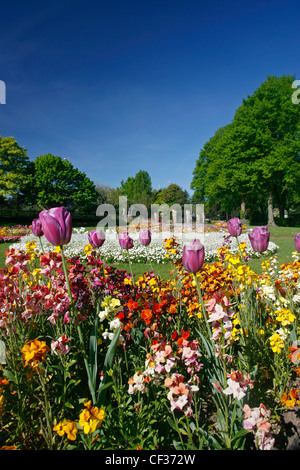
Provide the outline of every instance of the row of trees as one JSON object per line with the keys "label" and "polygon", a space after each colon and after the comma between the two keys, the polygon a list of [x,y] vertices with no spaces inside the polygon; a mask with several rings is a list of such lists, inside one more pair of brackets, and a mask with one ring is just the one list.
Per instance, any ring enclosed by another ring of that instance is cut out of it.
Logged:
{"label": "row of trees", "polygon": [[232,122],[219,129],[215,133],[204,146],[201,151],[194,170],[191,187],[194,191],[194,202],[204,203],[207,211],[214,215],[218,214],[224,218],[231,217],[235,211],[242,216],[257,221],[267,221],[270,225],[274,224],[273,211],[274,207],[278,208],[280,217],[284,217],[285,212],[291,212],[299,205],[300,197],[300,106],[293,103],[292,98],[294,77],[284,75],[281,77],[269,76],[253,94],[244,99],[241,105],[236,111]]}
{"label": "row of trees", "polygon": [[167,187],[159,190],[153,189],[150,175],[145,171],[141,170],[133,177],[128,177],[126,181],[122,180],[120,187],[112,188],[106,185],[96,184],[89,179],[85,174],[73,166],[69,160],[49,154],[40,156],[30,162],[26,148],[20,146],[13,137],[0,137],[0,203],[2,207],[14,206],[20,210],[25,207],[35,210],[47,209],[51,207],[63,205],[73,212],[78,212],[82,214],[96,214],[96,209],[99,204],[106,203],[113,204],[118,210],[119,196],[127,196],[129,206],[135,203],[144,204],[149,210],[152,203],[184,204],[190,201],[188,193],[176,184],[171,184]]}

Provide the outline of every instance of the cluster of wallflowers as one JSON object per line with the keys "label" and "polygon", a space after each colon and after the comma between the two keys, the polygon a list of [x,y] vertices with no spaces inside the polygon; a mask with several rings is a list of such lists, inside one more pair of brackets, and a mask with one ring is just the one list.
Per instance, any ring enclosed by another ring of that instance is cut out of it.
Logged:
{"label": "cluster of wallflowers", "polygon": [[[165,449],[174,448],[178,450],[255,448],[265,450],[275,448],[278,428],[276,417],[285,407],[293,408],[300,404],[300,391],[294,384],[299,375],[298,320],[300,308],[299,256],[295,253],[293,262],[278,267],[275,256],[264,263],[262,276],[255,273],[249,265],[249,253],[243,241],[237,242],[238,251],[232,249],[231,240],[226,232],[223,243],[217,251],[218,258],[211,262],[205,262],[204,247],[197,239],[183,249],[176,237],[163,240],[164,256],[173,264],[169,280],[162,279],[145,266],[145,273],[136,279],[129,268],[122,271],[103,261],[104,246],[88,246],[84,255],[67,255],[68,237],[48,250],[41,253],[38,240],[27,241],[23,250],[14,245],[6,254],[6,267],[0,271],[0,421],[1,427],[0,448],[35,449]],[[121,249],[128,253],[133,248],[131,243]]]}

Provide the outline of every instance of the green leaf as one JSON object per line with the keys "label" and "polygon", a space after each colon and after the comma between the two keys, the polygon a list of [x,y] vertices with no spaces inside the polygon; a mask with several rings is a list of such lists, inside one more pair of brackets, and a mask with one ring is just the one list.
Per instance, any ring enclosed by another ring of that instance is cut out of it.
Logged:
{"label": "green leaf", "polygon": [[96,314],[96,315],[93,326],[90,336],[89,347],[89,365],[91,373],[91,378],[93,385],[94,390],[96,386],[97,373],[97,369],[98,365],[97,362],[98,342],[97,338],[98,324],[98,314]]}
{"label": "green leaf", "polygon": [[113,338],[107,351],[104,363],[103,372],[103,379],[99,387],[98,392],[98,396],[97,400],[98,404],[102,404],[105,402],[107,385],[107,381],[109,380],[109,376],[107,373],[112,367],[115,354],[118,343],[121,330],[121,327],[119,327],[116,332]]}
{"label": "green leaf", "polygon": [[17,382],[15,375],[10,371],[6,369],[3,370],[4,374],[8,380],[14,383],[18,383]]}

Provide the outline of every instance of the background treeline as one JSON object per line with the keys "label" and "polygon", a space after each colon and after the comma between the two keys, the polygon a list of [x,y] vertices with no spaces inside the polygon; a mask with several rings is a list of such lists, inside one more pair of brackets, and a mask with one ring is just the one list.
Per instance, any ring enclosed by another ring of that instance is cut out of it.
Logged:
{"label": "background treeline", "polygon": [[190,195],[177,184],[171,184],[165,188],[157,190],[152,188],[151,178],[148,172],[141,170],[134,176],[130,177],[125,181],[121,181],[120,187],[115,188],[102,184],[95,183],[88,178],[85,173],[76,169],[68,159],[48,154],[40,156],[34,160],[30,160],[26,149],[20,146],[13,137],[0,137],[0,213],[1,223],[14,220],[18,223],[29,223],[41,210],[63,205],[71,212],[75,221],[90,223],[97,220],[96,211],[99,204],[107,203],[114,205],[118,216],[119,196],[127,196],[128,205],[135,203],[144,204],[149,210],[152,203],[183,204],[190,202]]}
{"label": "background treeline", "polygon": [[275,222],[284,223],[284,217],[288,216],[286,223],[299,225],[300,177],[300,104],[293,103],[292,96],[295,91],[292,87],[294,77],[284,75],[281,77],[269,76],[253,94],[247,97],[236,111],[232,122],[217,130],[201,150],[194,172],[191,186],[194,191],[194,202],[201,202],[205,204],[206,214],[216,218],[227,219],[234,215],[249,219],[253,223],[263,223],[274,224],[274,211],[278,217]]}

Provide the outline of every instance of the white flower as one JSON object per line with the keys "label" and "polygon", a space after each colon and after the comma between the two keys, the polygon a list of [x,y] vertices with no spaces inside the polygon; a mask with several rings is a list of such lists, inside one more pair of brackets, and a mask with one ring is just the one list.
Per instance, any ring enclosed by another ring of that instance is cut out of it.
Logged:
{"label": "white flower", "polygon": [[223,390],[223,393],[227,395],[233,395],[234,398],[241,399],[246,395],[245,391],[245,387],[241,387],[240,383],[229,378],[227,382],[228,386],[227,388]]}
{"label": "white flower", "polygon": [[109,326],[111,330],[113,330],[117,329],[121,326],[121,322],[120,322],[119,318],[116,317],[116,318],[109,323]]}

